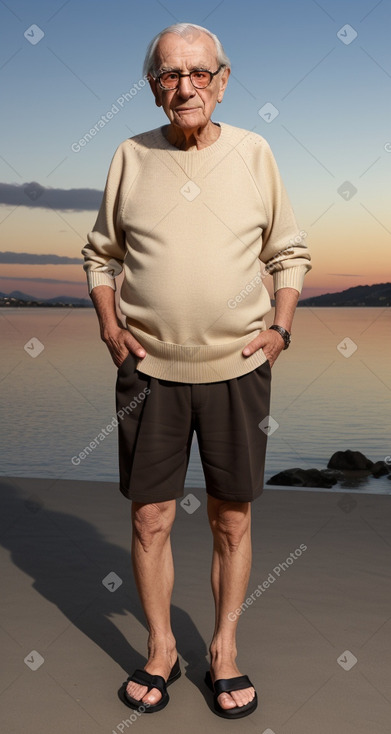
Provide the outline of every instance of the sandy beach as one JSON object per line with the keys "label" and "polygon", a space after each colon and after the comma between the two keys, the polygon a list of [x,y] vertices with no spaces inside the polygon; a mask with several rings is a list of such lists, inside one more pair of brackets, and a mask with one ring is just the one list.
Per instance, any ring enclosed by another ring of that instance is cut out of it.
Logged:
{"label": "sandy beach", "polygon": [[207,663],[207,647],[213,628],[213,608],[209,580],[211,540],[207,523],[204,489],[185,489],[202,504],[189,497],[185,508],[178,504],[173,540],[176,575],[172,614],[183,677],[169,689],[170,703],[163,712],[130,720],[131,712],[117,697],[118,689],[131,671],[145,663],[146,632],[130,569],[130,503],[120,495],[116,484],[47,479],[1,478],[2,596],[1,643],[1,722],[3,731],[36,734],[80,732],[84,734],[122,732],[136,726],[136,732],[197,732],[254,731],[264,734],[388,734],[391,715],[391,588],[390,567],[391,507],[388,496],[266,489],[253,506],[253,565],[247,600],[240,611],[238,663],[242,673],[247,673],[258,689],[259,707],[250,718],[228,723],[213,714],[211,696],[203,681]]}

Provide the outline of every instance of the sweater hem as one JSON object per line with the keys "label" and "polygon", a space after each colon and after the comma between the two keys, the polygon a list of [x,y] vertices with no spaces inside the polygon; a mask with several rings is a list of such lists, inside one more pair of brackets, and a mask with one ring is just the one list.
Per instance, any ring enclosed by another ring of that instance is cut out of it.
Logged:
{"label": "sweater hem", "polygon": [[259,329],[234,341],[218,345],[183,345],[167,342],[163,342],[128,324],[129,330],[145,349],[147,353],[145,357],[137,360],[136,369],[141,372],[153,377],[167,381],[195,384],[217,382],[237,378],[252,371],[263,364],[267,359],[261,348],[249,357],[244,357],[241,350],[264,329]]}

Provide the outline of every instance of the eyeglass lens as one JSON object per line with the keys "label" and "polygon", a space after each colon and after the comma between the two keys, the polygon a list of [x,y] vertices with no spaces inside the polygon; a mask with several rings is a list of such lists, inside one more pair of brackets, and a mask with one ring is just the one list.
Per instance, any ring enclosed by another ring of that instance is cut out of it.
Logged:
{"label": "eyeglass lens", "polygon": [[[200,70],[196,70],[191,72],[189,76],[192,83],[194,87],[203,88],[208,86],[211,80],[211,73],[208,71]],[[178,86],[180,77],[178,72],[163,72],[159,77],[160,82],[165,88],[169,89],[173,89]]]}

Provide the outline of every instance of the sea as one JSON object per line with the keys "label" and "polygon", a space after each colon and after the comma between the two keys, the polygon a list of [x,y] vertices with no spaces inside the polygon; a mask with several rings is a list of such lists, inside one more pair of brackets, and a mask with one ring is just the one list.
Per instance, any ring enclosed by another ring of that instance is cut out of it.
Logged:
{"label": "sea", "polygon": [[[105,438],[82,459],[74,460],[115,417],[114,392],[116,369],[101,338],[94,309],[58,308],[1,308],[0,312],[1,356],[0,364],[1,402],[0,472],[2,476],[104,481],[118,481],[117,432],[106,430]],[[389,308],[301,308],[296,311],[290,349],[282,352],[272,370],[272,395],[271,410],[273,430],[269,435],[265,474],[265,482],[276,473],[289,468],[325,468],[333,452],[348,450],[360,451],[373,461],[391,461],[391,376],[390,365],[391,321]],[[359,476],[348,478],[327,491],[391,494],[391,481],[386,477]],[[195,433],[184,487],[206,487]]]}

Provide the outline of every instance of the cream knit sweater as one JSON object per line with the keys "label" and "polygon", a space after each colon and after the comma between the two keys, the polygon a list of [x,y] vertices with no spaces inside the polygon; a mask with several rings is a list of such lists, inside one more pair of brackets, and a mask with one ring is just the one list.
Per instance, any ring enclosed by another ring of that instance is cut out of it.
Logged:
{"label": "cream knit sweater", "polygon": [[160,128],[133,137],[120,144],[113,157],[98,218],[83,250],[90,293],[96,285],[107,285],[115,289],[115,278],[124,268],[124,279],[120,296],[120,307],[130,331],[148,353],[137,362],[137,368],[148,375],[170,381],[193,383],[214,382],[234,378],[252,371],[267,359],[261,349],[246,359],[240,352],[265,327],[264,317],[272,305],[262,279],[268,273],[273,275],[275,289],[291,287],[301,291],[304,275],[311,268],[309,252],[296,223],[292,209],[268,143],[260,135],[220,122],[221,132],[217,141],[203,149],[180,150],[168,142]]}

